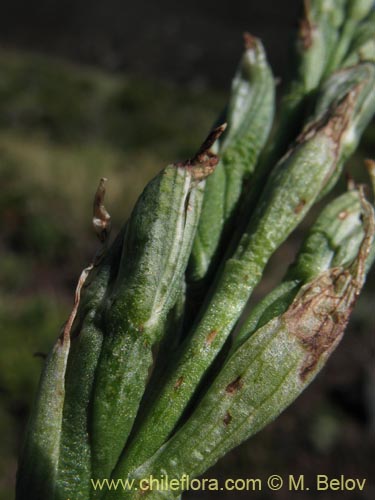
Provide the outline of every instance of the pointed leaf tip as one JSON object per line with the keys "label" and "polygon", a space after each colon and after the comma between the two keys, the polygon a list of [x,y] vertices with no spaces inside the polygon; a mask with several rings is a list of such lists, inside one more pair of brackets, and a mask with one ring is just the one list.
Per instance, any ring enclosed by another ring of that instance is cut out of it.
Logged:
{"label": "pointed leaf tip", "polygon": [[257,42],[257,38],[252,35],[248,32],[244,32],[243,35],[243,41],[245,50],[252,50],[256,48]]}

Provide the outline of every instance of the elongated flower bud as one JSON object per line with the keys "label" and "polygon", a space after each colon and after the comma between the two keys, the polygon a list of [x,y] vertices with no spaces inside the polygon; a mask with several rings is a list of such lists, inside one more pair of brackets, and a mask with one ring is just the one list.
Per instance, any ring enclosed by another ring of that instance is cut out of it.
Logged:
{"label": "elongated flower bud", "polygon": [[200,213],[203,190],[202,181],[213,172],[218,160],[210,148],[224,130],[223,125],[214,130],[192,161],[168,166],[148,185],[138,201],[128,223],[118,275],[109,301],[105,321],[106,333],[96,373],[92,407],[92,451],[94,472],[106,477],[110,474],[124,446],[133,424],[144,391],[149,370],[152,364],[152,348],[163,336],[168,313],[175,303],[181,288],[181,283],[187,264]]}
{"label": "elongated flower bud", "polygon": [[[18,473],[17,500],[37,500],[47,498],[52,500],[61,498],[61,482],[64,482],[64,492],[74,488],[73,484],[79,484],[89,467],[89,461],[87,457],[87,419],[81,418],[87,409],[86,381],[91,381],[89,368],[80,350],[79,355],[84,374],[80,380],[79,368],[74,374],[74,383],[79,379],[80,384],[71,384],[72,376],[71,364],[77,353],[77,331],[81,342],[85,338],[87,326],[93,327],[92,320],[107,288],[108,284],[116,266],[118,245],[118,238],[111,249],[103,258],[102,247],[91,265],[82,272],[76,290],[73,309],[63,329],[62,333],[47,358],[40,382],[37,397],[31,415],[25,446],[22,454]],[[103,205],[104,191],[104,180],[102,179],[95,197],[98,205],[94,207],[93,225],[98,231],[99,240],[104,243],[108,234],[110,218]],[[86,489],[82,499],[88,493]],[[75,465],[70,469],[70,462]],[[68,482],[73,478],[72,485]]]}
{"label": "elongated flower bud", "polygon": [[27,430],[27,435],[18,470],[17,493],[17,500],[45,498],[54,498],[55,487],[60,454],[60,444],[63,409],[65,393],[65,373],[70,344],[69,336],[62,336],[57,341],[45,362],[44,368]]}
{"label": "elongated flower bud", "polygon": [[260,280],[264,269],[270,257],[298,224],[341,166],[341,159],[348,145],[347,133],[360,119],[360,114],[369,112],[356,105],[368,91],[355,83],[341,100],[333,102],[324,116],[309,124],[298,139],[296,145],[285,155],[270,176],[255,211],[252,215],[233,255],[226,260],[205,309],[191,333],[182,346],[180,354],[172,365],[158,398],[150,411],[127,452],[123,462],[118,465],[119,476],[124,475],[129,467],[134,467],[133,459],[138,464],[158,449],[175,427],[198,384],[229,336],[254,288]]}
{"label": "elongated flower bud", "polygon": [[279,123],[276,133],[267,147],[261,158],[262,170],[269,171],[285,152],[290,144],[298,134],[306,114],[308,106],[307,102],[318,87],[320,83],[339,36],[338,30],[344,18],[344,6],[345,0],[340,0],[333,2],[329,0],[304,0],[304,12],[299,27],[296,39],[294,70],[292,77],[282,97],[279,113]]}
{"label": "elongated flower bud", "polygon": [[341,141],[341,148],[339,161],[339,165],[335,173],[322,191],[320,197],[323,197],[334,185],[339,177],[345,162],[357,147],[360,139],[365,128],[371,119],[375,111],[375,64],[370,62],[364,62],[357,65],[335,72],[324,84],[316,105],[314,116],[316,120],[323,119],[327,108],[332,102],[336,102],[341,99],[349,98],[353,106],[353,118],[343,134]]}
{"label": "elongated flower bud", "polygon": [[373,0],[347,0],[345,12],[345,21],[341,29],[338,41],[330,59],[327,65],[325,74],[327,76],[333,71],[340,67],[344,58],[347,53],[358,25],[370,12],[373,6]]}
{"label": "elongated flower bud", "polygon": [[[170,477],[181,479],[183,475],[194,477],[202,473],[228,451],[264,427],[297,398],[325,364],[329,356],[339,343],[358,295],[365,281],[365,267],[375,230],[374,211],[366,200],[362,199],[364,214],[364,237],[353,262],[347,265],[330,268],[302,287],[286,311],[261,327],[230,357],[194,412],[176,434],[147,461],[130,475],[137,485],[139,479],[149,477],[160,478],[166,471],[170,471]],[[147,490],[143,482],[144,491],[134,491],[123,498],[133,499],[146,498],[151,500],[175,498],[177,491],[163,492]],[[110,493],[104,498],[111,499]]]}
{"label": "elongated flower bud", "polygon": [[[112,285],[118,270],[125,228],[123,228],[108,251],[103,255],[103,248],[99,251],[94,260],[93,268],[85,281],[77,310],[77,318],[71,329],[71,347],[68,360],[65,378],[65,395],[60,446],[60,452],[58,472],[56,480],[56,500],[66,496],[74,496],[80,499],[88,498],[89,492],[89,479],[91,475],[91,452],[89,438],[89,406],[93,387],[95,371],[100,353],[103,339],[103,327],[102,323],[103,303]],[[95,196],[94,207],[94,226],[101,241],[105,244],[109,228],[109,216],[103,205],[104,187],[102,181]]]}
{"label": "elongated flower bud", "polygon": [[355,65],[362,61],[370,61],[375,62],[375,12],[372,12],[357,28],[347,53],[341,67],[345,67]]}
{"label": "elongated flower bud", "polygon": [[206,182],[205,192],[201,215],[189,265],[188,273],[189,281],[202,281],[217,263],[217,254],[221,245],[228,239],[228,231],[240,197],[244,181],[253,173],[258,156],[267,138],[273,120],[275,95],[272,73],[267,61],[265,52],[260,40],[245,34],[245,50],[233,81],[227,114],[228,127],[224,139],[219,145],[219,152],[221,159],[214,173]]}
{"label": "elongated flower bud", "polygon": [[254,331],[275,317],[285,312],[303,284],[313,280],[318,275],[332,267],[347,265],[355,258],[364,235],[361,221],[362,209],[359,190],[353,190],[342,195],[325,207],[310,230],[308,235],[302,246],[295,263],[291,265],[282,283],[271,292],[253,309],[241,328],[232,347],[233,352],[248,338],[252,335]]}

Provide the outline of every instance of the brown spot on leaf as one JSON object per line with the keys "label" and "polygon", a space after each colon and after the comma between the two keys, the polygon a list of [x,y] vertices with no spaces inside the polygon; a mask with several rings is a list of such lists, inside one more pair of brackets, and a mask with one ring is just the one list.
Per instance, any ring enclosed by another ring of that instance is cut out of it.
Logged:
{"label": "brown spot on leaf", "polygon": [[352,110],[355,104],[355,98],[362,85],[358,84],[341,99],[338,105],[334,108],[332,113],[328,117],[328,121],[325,127],[325,134],[332,138],[338,149],[339,148],[342,136],[347,129],[352,117]]}
{"label": "brown spot on leaf", "polygon": [[216,337],[218,333],[218,331],[216,330],[212,330],[208,335],[206,339],[206,343],[207,345],[211,345],[213,341]]}
{"label": "brown spot on leaf", "polygon": [[306,355],[301,367],[300,374],[301,381],[305,381],[309,374],[314,371],[321,358],[326,357],[332,352],[341,339],[357,296],[355,280],[348,269],[334,268],[320,276],[307,286],[303,287],[289,309],[283,316],[289,333],[296,336],[306,351]]}
{"label": "brown spot on leaf", "polygon": [[232,417],[229,411],[227,411],[223,419],[223,422],[225,426],[228,426],[232,420]]}
{"label": "brown spot on leaf", "polygon": [[228,394],[233,394],[237,392],[241,388],[243,384],[242,379],[240,374],[234,381],[228,384],[225,390]]}
{"label": "brown spot on leaf", "polygon": [[174,389],[177,390],[182,384],[184,379],[183,376],[180,376],[177,380],[174,386]]}
{"label": "brown spot on leaf", "polygon": [[296,207],[295,206],[294,212],[297,214],[299,214],[306,204],[306,200],[302,199],[301,199]]}
{"label": "brown spot on leaf", "polygon": [[326,359],[340,341],[359,293],[363,285],[365,276],[366,260],[369,254],[375,232],[375,219],[371,204],[365,199],[363,186],[359,186],[359,193],[364,217],[363,226],[365,234],[355,259],[349,266],[332,268],[320,275],[310,283],[302,287],[292,304],[282,318],[289,333],[295,335],[307,352],[300,368],[300,379],[304,381],[313,372],[320,361]]}
{"label": "brown spot on leaf", "polygon": [[[353,108],[355,104],[355,99],[363,84],[362,83],[357,85],[344,95],[339,102],[334,104],[328,108],[327,112],[314,121],[310,122],[303,130],[297,138],[294,143],[284,155],[283,160],[291,156],[300,144],[302,144],[319,134],[323,134],[327,136],[331,139],[333,152],[337,157],[340,150],[342,138],[347,130],[351,121]],[[332,166],[332,170],[336,168],[335,162]],[[331,176],[331,172],[327,175],[327,179]]]}

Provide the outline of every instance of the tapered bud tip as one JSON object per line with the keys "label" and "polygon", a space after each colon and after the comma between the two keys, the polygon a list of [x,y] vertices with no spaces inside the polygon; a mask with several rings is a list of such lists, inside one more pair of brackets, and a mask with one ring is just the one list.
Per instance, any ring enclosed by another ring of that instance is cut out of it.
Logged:
{"label": "tapered bud tip", "polygon": [[211,131],[193,158],[185,162],[176,164],[179,167],[183,167],[189,169],[194,180],[199,182],[209,176],[214,170],[219,161],[218,157],[211,149],[215,142],[220,137],[227,127],[226,122]]}
{"label": "tapered bud tip", "polygon": [[93,210],[93,226],[96,233],[100,241],[104,242],[106,239],[110,231],[111,224],[110,220],[111,218],[104,205],[105,189],[105,185],[108,179],[103,177],[100,181],[94,197]]}
{"label": "tapered bud tip", "polygon": [[252,50],[256,48],[257,43],[257,39],[252,35],[248,32],[244,32],[243,34],[243,38],[244,46],[245,50]]}
{"label": "tapered bud tip", "polygon": [[226,129],[227,128],[227,124],[225,121],[224,123],[215,128],[211,131],[206,139],[202,145],[199,151],[200,152],[201,150],[204,151],[211,148],[212,146],[216,141],[223,133]]}

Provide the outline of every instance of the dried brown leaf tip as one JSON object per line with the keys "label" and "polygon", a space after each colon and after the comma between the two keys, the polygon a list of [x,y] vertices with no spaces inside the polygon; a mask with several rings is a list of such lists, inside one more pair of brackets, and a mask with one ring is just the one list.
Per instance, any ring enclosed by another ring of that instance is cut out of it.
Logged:
{"label": "dried brown leaf tip", "polygon": [[218,157],[211,149],[215,142],[220,137],[227,127],[226,122],[212,130],[193,158],[184,162],[176,164],[175,166],[189,168],[195,181],[200,182],[210,175],[214,170],[219,161]]}
{"label": "dried brown leaf tip", "polygon": [[99,185],[97,189],[94,197],[93,210],[93,223],[94,229],[98,237],[101,242],[105,242],[110,232],[111,224],[111,218],[104,205],[105,190],[106,178],[101,178]]}
{"label": "dried brown leaf tip", "polygon": [[364,197],[362,187],[360,190],[365,234],[356,258],[351,265],[344,267],[336,267],[320,275],[311,283],[302,288],[289,309],[283,316],[286,328],[290,334],[296,336],[306,351],[306,355],[301,365],[300,376],[302,381],[315,373],[316,367],[330,355],[341,339],[353,308],[360,291],[364,283],[366,260],[370,250],[375,231],[375,221],[372,207]]}
{"label": "dried brown leaf tip", "polygon": [[257,40],[255,37],[248,32],[244,32],[243,34],[243,38],[244,46],[245,50],[252,50],[256,48]]}
{"label": "dried brown leaf tip", "polygon": [[297,138],[294,145],[291,147],[285,155],[285,158],[289,156],[294,150],[299,145],[311,139],[316,135],[322,133],[331,139],[333,147],[337,154],[339,153],[342,141],[351,124],[353,116],[353,111],[355,107],[356,97],[361,89],[361,84],[358,84],[343,96],[337,103],[337,104],[329,108],[324,114],[308,125],[303,130]]}
{"label": "dried brown leaf tip", "polygon": [[325,130],[326,135],[330,137],[338,144],[339,144],[342,138],[343,134],[348,128],[351,122],[353,111],[355,106],[356,98],[361,89],[362,85],[360,84],[351,90],[342,98],[337,106],[329,117]]}
{"label": "dried brown leaf tip", "polygon": [[82,271],[77,284],[74,297],[74,303],[73,308],[70,314],[68,319],[63,328],[63,330],[59,338],[62,345],[70,340],[73,324],[77,315],[78,309],[80,304],[81,296],[81,292],[84,285],[90,272],[93,268],[95,264],[91,264]]}

